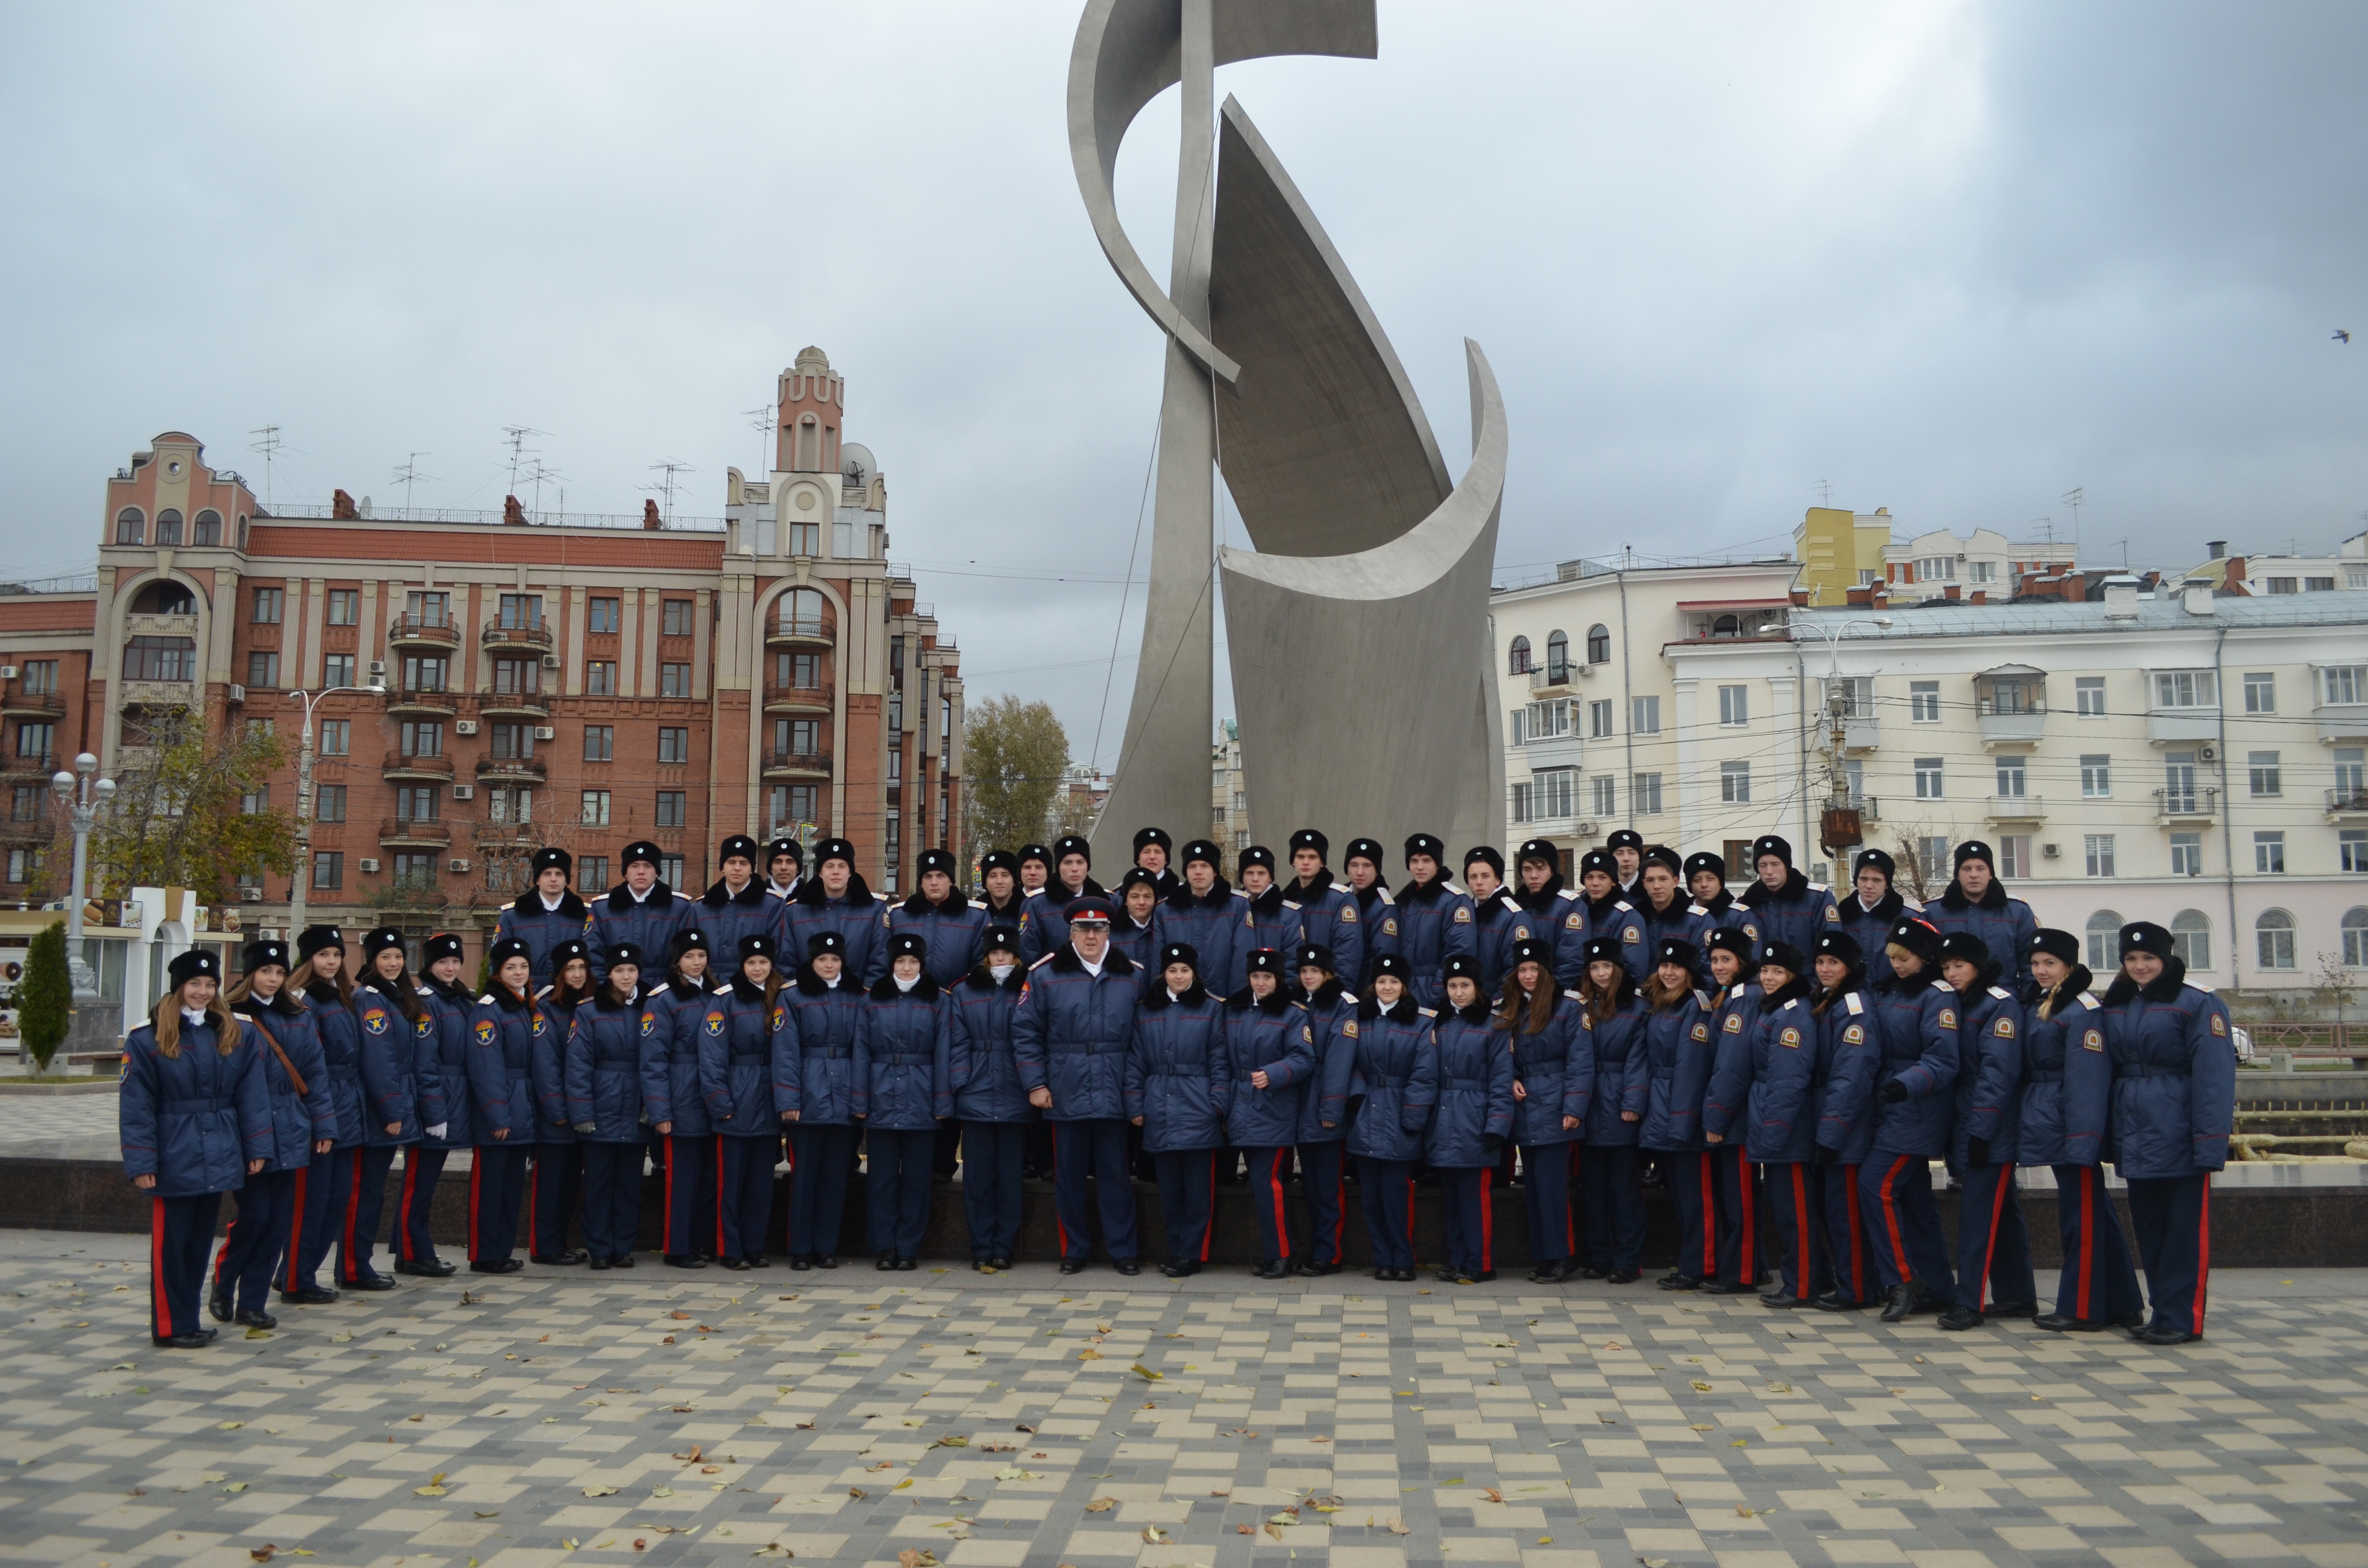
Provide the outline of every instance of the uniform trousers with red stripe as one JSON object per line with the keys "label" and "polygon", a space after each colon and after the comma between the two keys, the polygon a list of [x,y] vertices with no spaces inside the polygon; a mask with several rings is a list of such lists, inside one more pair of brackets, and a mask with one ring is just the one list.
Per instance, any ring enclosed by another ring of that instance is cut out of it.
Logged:
{"label": "uniform trousers with red stripe", "polygon": [[433,1197],[450,1151],[416,1143],[405,1146],[395,1241],[396,1255],[400,1262],[427,1262],[437,1259],[431,1228]]}
{"label": "uniform trousers with red stripe", "polygon": [[1718,1222],[1713,1154],[1710,1150],[1662,1151],[1661,1155],[1677,1216],[1679,1237],[1674,1273],[1694,1280],[1713,1278],[1717,1273]]}
{"label": "uniform trousers with red stripe", "polygon": [[1825,1189],[1819,1170],[1804,1162],[1775,1162],[1761,1165],[1762,1180],[1773,1216],[1779,1273],[1784,1294],[1808,1301],[1829,1290],[1832,1283],[1825,1244]]}
{"label": "uniform trousers with red stripe", "polygon": [[1090,1255],[1090,1214],[1099,1210],[1105,1249],[1111,1259],[1134,1258],[1138,1251],[1136,1204],[1128,1153],[1128,1122],[1117,1118],[1051,1121],[1057,1233],[1062,1257],[1082,1259]]}
{"label": "uniform trousers with red stripe", "polygon": [[533,1145],[506,1142],[475,1146],[470,1176],[468,1255],[471,1263],[497,1261],[509,1257],[515,1249],[520,1207],[524,1196],[527,1164]]}
{"label": "uniform trousers with red stripe", "polygon": [[1577,1219],[1570,1199],[1571,1143],[1565,1142],[1521,1146],[1522,1177],[1531,1258],[1538,1265],[1573,1257],[1577,1247]]}
{"label": "uniform trousers with red stripe", "polygon": [[1030,1129],[1026,1123],[966,1120],[962,1123],[962,1186],[971,1248],[974,1261],[1017,1257],[1022,1214],[1021,1185],[1025,1141]]}
{"label": "uniform trousers with red stripe", "polygon": [[1994,1164],[1963,1172],[1959,1176],[1960,1200],[1956,1272],[1957,1304],[1977,1312],[1984,1310],[1985,1299],[2001,1306],[2036,1303],[2036,1290],[2027,1233],[2020,1210],[2011,1164]]}
{"label": "uniform trousers with red stripe", "polygon": [[1209,1256],[1217,1167],[1215,1149],[1154,1152],[1153,1157],[1169,1259],[1180,1262],[1205,1262]]}
{"label": "uniform trousers with red stripe", "polygon": [[1711,1151],[1716,1196],[1718,1280],[1736,1285],[1757,1285],[1763,1275],[1757,1167],[1746,1161],[1742,1147],[1732,1143]]}
{"label": "uniform trousers with red stripe", "polygon": [[279,1289],[289,1295],[318,1287],[318,1271],[336,1238],[352,1190],[357,1149],[342,1147],[313,1155],[305,1170],[299,1172],[292,1229],[279,1273]]}
{"label": "uniform trousers with red stripe", "polygon": [[2144,1308],[2131,1254],[2100,1166],[2055,1165],[2063,1261],[2055,1312],[2086,1323],[2112,1323],[2142,1314]]}
{"label": "uniform trousers with red stripe", "polygon": [[[1358,1155],[1360,1197],[1374,1266],[1378,1268],[1413,1269],[1417,1265],[1412,1235],[1414,1162]],[[1552,1147],[1552,1165],[1563,1164],[1560,1146]]]}
{"label": "uniform trousers with red stripe", "polygon": [[298,1172],[290,1170],[268,1170],[248,1176],[237,1194],[237,1210],[214,1261],[214,1285],[231,1291],[234,1311],[265,1311],[292,1227]]}
{"label": "uniform trousers with red stripe", "polygon": [[716,1244],[718,1189],[716,1138],[712,1135],[670,1134],[664,1138],[664,1229],[661,1251],[669,1257],[712,1252]]}
{"label": "uniform trousers with red stripe", "polygon": [[540,1259],[557,1259],[566,1252],[569,1225],[578,1207],[582,1181],[583,1163],[581,1146],[573,1141],[563,1142],[539,1142],[533,1146],[527,1205],[530,1214],[530,1254]]}
{"label": "uniform trousers with red stripe", "polygon": [[[900,1258],[916,1257],[925,1234],[928,1215],[935,1130],[903,1131],[867,1129],[865,1135],[866,1176],[870,1241],[874,1253]],[[1121,1170],[1117,1183],[1132,1200],[1132,1189]]]}
{"label": "uniform trousers with red stripe", "polygon": [[1493,1251],[1493,1186],[1496,1165],[1481,1167],[1438,1167],[1443,1199],[1447,1266],[1455,1272],[1477,1278],[1495,1269]]}
{"label": "uniform trousers with red stripe", "polygon": [[642,1189],[646,1146],[638,1137],[631,1142],[585,1142],[579,1144],[583,1159],[582,1222],[586,1247],[593,1258],[630,1256],[638,1244]]}
{"label": "uniform trousers with red stripe", "polygon": [[727,1261],[763,1256],[769,1224],[776,1166],[780,1163],[782,1144],[778,1133],[761,1137],[717,1135],[717,1218],[714,1238],[715,1256]]}
{"label": "uniform trousers with red stripe", "polygon": [[1615,1273],[1639,1272],[1645,1224],[1640,1150],[1634,1145],[1580,1145],[1587,1253],[1589,1265]]}
{"label": "uniform trousers with red stripe", "polygon": [[2145,1270],[2152,1325],[2201,1335],[2203,1330],[2210,1254],[2209,1238],[2210,1176],[2205,1172],[2182,1176],[2127,1179],[2129,1200],[2139,1260]]}
{"label": "uniform trousers with red stripe", "polygon": [[791,1161],[795,1176],[790,1195],[787,1247],[791,1257],[835,1256],[838,1250],[848,1187],[858,1129],[850,1124],[791,1123]]}
{"label": "uniform trousers with red stripe", "polygon": [[339,1285],[353,1286],[376,1273],[370,1260],[380,1231],[386,1187],[397,1145],[366,1144],[348,1151],[337,1151],[332,1157],[350,1160],[347,1196],[338,1225],[339,1255],[337,1276]]}
{"label": "uniform trousers with red stripe", "polygon": [[1829,1264],[1834,1278],[1834,1292],[1844,1305],[1871,1305],[1881,1294],[1873,1244],[1866,1224],[1858,1165],[1837,1163],[1819,1166],[1818,1178],[1824,1185],[1824,1216]]}
{"label": "uniform trousers with red stripe", "polygon": [[1249,1196],[1258,1236],[1258,1259],[1262,1263],[1289,1260],[1292,1253],[1284,1183],[1292,1168],[1292,1150],[1287,1146],[1246,1146],[1236,1150],[1247,1165]]}
{"label": "uniform trousers with red stripe", "polygon": [[1303,1196],[1309,1217],[1309,1239],[1304,1256],[1313,1265],[1337,1266],[1341,1262],[1346,1205],[1346,1179],[1345,1138],[1299,1143],[1295,1149]]}
{"label": "uniform trousers with red stripe", "polygon": [[152,1336],[163,1338],[193,1333],[203,1327],[198,1303],[221,1203],[220,1192],[191,1196],[152,1198],[151,1303]]}
{"label": "uniform trousers with red stripe", "polygon": [[1860,1166],[1861,1198],[1869,1232],[1874,1242],[1878,1271],[1886,1290],[1912,1281],[1920,1284],[1928,1299],[1954,1300],[1954,1278],[1944,1241],[1926,1155],[1876,1152]]}

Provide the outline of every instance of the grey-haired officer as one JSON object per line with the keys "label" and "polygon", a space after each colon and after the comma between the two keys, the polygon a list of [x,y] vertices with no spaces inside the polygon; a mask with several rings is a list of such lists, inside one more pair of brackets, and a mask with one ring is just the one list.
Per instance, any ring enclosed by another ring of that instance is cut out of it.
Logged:
{"label": "grey-haired officer", "polygon": [[887,914],[884,897],[874,893],[855,868],[856,849],[849,840],[835,837],[820,841],[814,848],[814,873],[802,884],[788,909],[788,951],[812,950],[812,937],[823,930],[837,931],[846,943],[844,958],[848,979],[866,988],[887,971]]}
{"label": "grey-haired officer", "polygon": [[594,926],[588,939],[595,981],[605,979],[608,949],[627,942],[655,959],[662,959],[669,950],[675,933],[686,924],[695,924],[695,901],[674,892],[660,877],[663,851],[652,841],[635,841],[627,845],[622,855],[622,880],[593,906]]}
{"label": "grey-haired officer", "polygon": [[[1367,960],[1383,954],[1401,951],[1393,895],[1383,872],[1385,852],[1377,839],[1360,837],[1351,841],[1343,856],[1343,870],[1356,903]],[[1417,996],[1422,1005],[1431,1006],[1430,997]]]}
{"label": "grey-haired officer", "polygon": [[1089,1251],[1091,1213],[1098,1207],[1105,1247],[1120,1275],[1138,1275],[1136,1216],[1124,1111],[1125,1062],[1141,978],[1134,965],[1109,945],[1113,911],[1106,898],[1087,895],[1069,906],[1067,941],[1030,969],[1014,1022],[1015,1058],[1030,1103],[1043,1113],[1053,1131],[1057,1231],[1063,1274],[1081,1272]]}
{"label": "grey-haired officer", "polygon": [[[1404,852],[1409,881],[1397,891],[1392,911],[1393,949],[1406,959],[1417,1005],[1445,1013],[1444,971],[1447,960],[1459,956],[1477,957],[1473,901],[1446,880],[1444,842],[1429,834],[1416,833],[1405,840]],[[1476,970],[1472,976],[1477,984],[1480,975]]]}
{"label": "grey-haired officer", "polygon": [[587,938],[594,924],[591,909],[569,886],[573,867],[570,852],[556,846],[536,849],[529,863],[534,886],[529,893],[502,906],[495,936],[496,941],[515,939],[525,942],[532,969],[532,983],[538,988],[551,983],[551,951],[564,941]]}
{"label": "grey-haired officer", "polygon": [[1289,842],[1292,876],[1285,889],[1285,897],[1296,905],[1304,940],[1330,947],[1335,956],[1338,973],[1346,984],[1355,988],[1363,971],[1366,949],[1364,933],[1354,893],[1335,881],[1326,863],[1329,839],[1316,828],[1303,828],[1293,833]]}
{"label": "grey-haired officer", "polygon": [[968,974],[983,956],[982,940],[990,916],[985,902],[967,899],[954,883],[957,862],[947,849],[924,849],[916,858],[916,891],[888,912],[888,930],[891,937],[908,932],[924,938],[927,971],[939,988],[949,988]]}

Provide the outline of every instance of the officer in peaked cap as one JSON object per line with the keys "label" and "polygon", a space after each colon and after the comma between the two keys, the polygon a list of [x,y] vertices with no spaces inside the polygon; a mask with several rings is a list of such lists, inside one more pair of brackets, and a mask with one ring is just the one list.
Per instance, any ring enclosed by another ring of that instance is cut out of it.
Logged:
{"label": "officer in peaked cap", "polygon": [[1065,907],[1064,943],[1031,968],[1013,1023],[1014,1051],[1020,1083],[1051,1126],[1063,1274],[1081,1272],[1089,1248],[1091,1210],[1099,1209],[1103,1243],[1121,1275],[1139,1274],[1135,1206],[1129,1156],[1125,1105],[1126,1055],[1141,980],[1139,968],[1110,945],[1112,905],[1098,892],[1075,897]]}

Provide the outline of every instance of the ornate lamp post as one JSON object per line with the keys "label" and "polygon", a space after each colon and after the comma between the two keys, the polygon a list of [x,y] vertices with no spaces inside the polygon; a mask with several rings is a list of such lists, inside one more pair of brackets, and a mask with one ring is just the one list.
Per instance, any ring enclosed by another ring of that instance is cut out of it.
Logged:
{"label": "ornate lamp post", "polygon": [[74,855],[68,902],[69,965],[76,996],[95,996],[97,992],[97,981],[82,954],[89,835],[110,803],[117,787],[113,779],[95,777],[99,759],[86,751],[75,756],[74,772],[60,769],[50,781],[74,832]]}

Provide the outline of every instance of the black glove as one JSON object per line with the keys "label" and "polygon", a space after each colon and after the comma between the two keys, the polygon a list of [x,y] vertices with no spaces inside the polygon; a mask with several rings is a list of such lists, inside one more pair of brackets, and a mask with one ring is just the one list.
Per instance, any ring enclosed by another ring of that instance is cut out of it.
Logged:
{"label": "black glove", "polygon": [[1839,1150],[1819,1144],[1816,1151],[1816,1163],[1821,1165],[1828,1165],[1839,1163]]}
{"label": "black glove", "polygon": [[1895,1104],[1906,1101],[1909,1096],[1907,1087],[1903,1081],[1896,1078],[1884,1081],[1881,1094],[1884,1101]]}
{"label": "black glove", "polygon": [[1986,1167],[1991,1163],[1989,1140],[1978,1137],[1969,1137],[1967,1150],[1968,1165],[1973,1168]]}
{"label": "black glove", "polygon": [[1500,1155],[1507,1141],[1502,1135],[1488,1133],[1483,1136],[1484,1150],[1492,1160]]}

